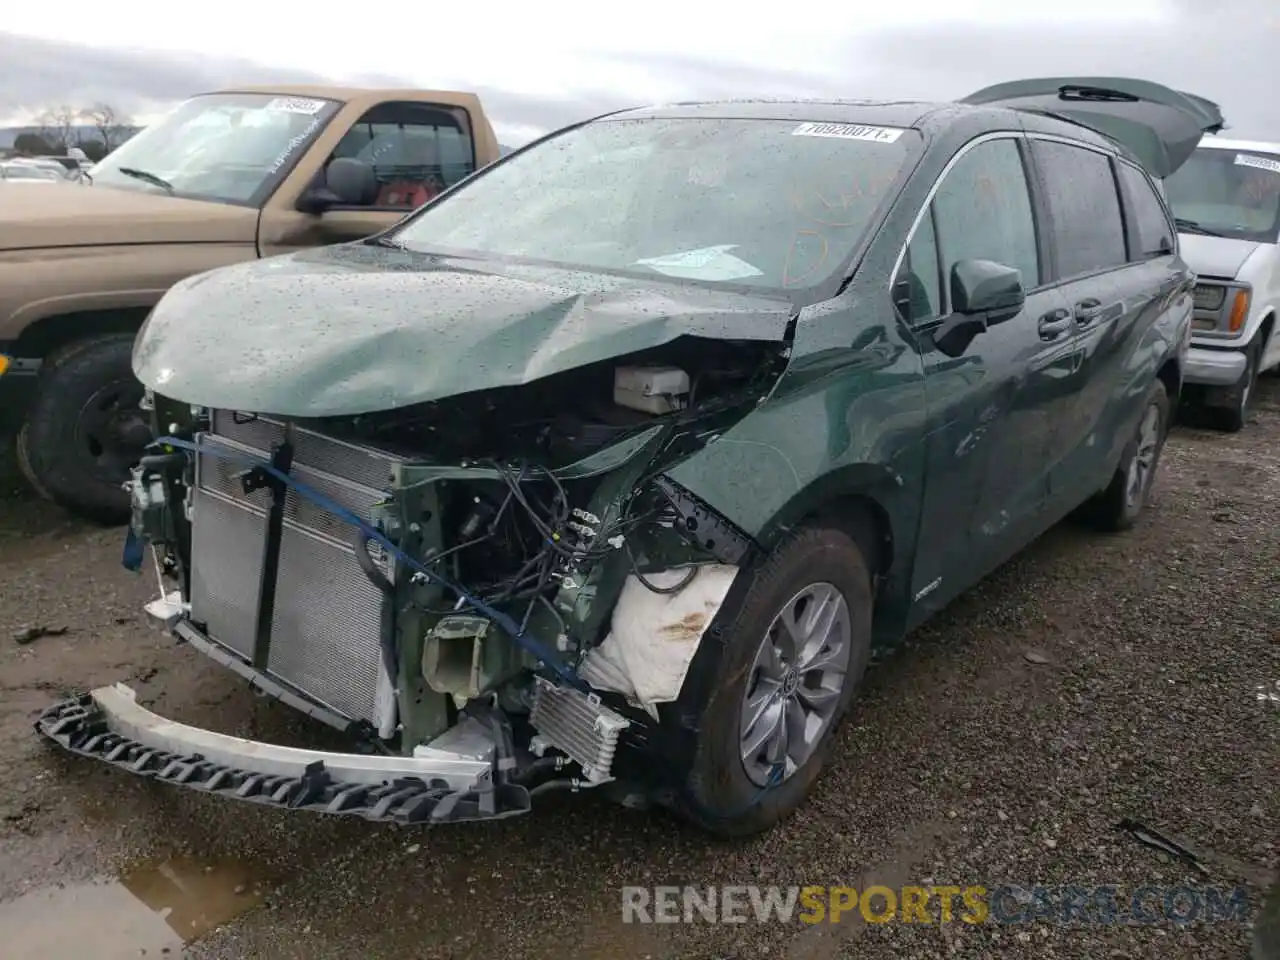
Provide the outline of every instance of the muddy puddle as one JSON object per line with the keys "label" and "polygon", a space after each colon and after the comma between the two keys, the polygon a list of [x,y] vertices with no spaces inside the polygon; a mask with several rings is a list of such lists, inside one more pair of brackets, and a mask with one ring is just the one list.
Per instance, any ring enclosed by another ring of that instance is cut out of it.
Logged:
{"label": "muddy puddle", "polygon": [[138,865],[114,878],[34,891],[0,905],[0,955],[7,960],[116,960],[122,958],[181,956],[182,947],[261,904],[267,885],[265,879],[234,860],[214,862],[179,858]]}

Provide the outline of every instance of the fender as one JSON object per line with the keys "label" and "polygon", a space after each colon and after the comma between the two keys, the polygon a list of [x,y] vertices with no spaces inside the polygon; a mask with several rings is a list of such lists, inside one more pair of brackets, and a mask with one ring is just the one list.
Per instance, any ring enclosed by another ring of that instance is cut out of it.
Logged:
{"label": "fender", "polygon": [[926,414],[923,374],[917,353],[907,348],[894,350],[845,349],[841,364],[825,353],[820,361],[826,372],[811,379],[803,361],[794,361],[770,399],[747,418],[665,472],[669,477],[721,514],[762,548],[768,550],[792,527],[853,497],[865,500],[886,528],[876,532],[890,540],[883,597],[892,609],[909,586],[924,481]]}

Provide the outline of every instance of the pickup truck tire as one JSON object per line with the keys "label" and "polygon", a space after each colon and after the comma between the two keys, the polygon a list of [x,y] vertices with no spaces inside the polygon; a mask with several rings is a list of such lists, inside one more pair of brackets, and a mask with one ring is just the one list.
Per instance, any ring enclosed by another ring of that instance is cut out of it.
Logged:
{"label": "pickup truck tire", "polygon": [[[749,578],[744,591],[734,588],[702,641],[691,670],[700,673],[685,685],[703,691],[692,704],[682,695],[679,712],[696,719],[696,741],[676,806],[679,812],[708,832],[727,838],[761,833],[791,814],[805,800],[825,763],[834,735],[863,677],[870,654],[873,597],[871,572],[860,547],[848,533],[834,528],[810,527],[797,530],[756,567],[744,569],[741,575]],[[802,716],[812,732],[800,739],[792,725],[784,762],[768,756],[767,748],[747,759],[752,735],[773,727],[767,719]],[[809,644],[794,648],[778,621],[789,613],[803,626],[814,616],[819,627],[809,633]],[[761,694],[771,689],[776,693],[767,713],[759,707]],[[767,678],[781,667],[782,683]],[[806,703],[819,704],[821,709],[805,713]],[[827,664],[805,672],[805,664]],[[831,614],[831,630],[821,629]],[[775,639],[783,653],[774,657]]]}
{"label": "pickup truck tire", "polygon": [[1132,528],[1144,508],[1159,465],[1160,458],[1170,425],[1171,402],[1165,385],[1157,379],[1149,388],[1134,435],[1127,445],[1111,482],[1103,492],[1083,505],[1082,515],[1090,524],[1103,530],[1117,532]]}
{"label": "pickup truck tire", "polygon": [[150,438],[150,429],[139,407],[144,391],[131,370],[133,334],[113,334],[75,342],[49,356],[42,367],[37,395],[17,438],[18,465],[37,492],[78,516],[107,525],[124,524],[129,518],[129,498],[122,486]]}

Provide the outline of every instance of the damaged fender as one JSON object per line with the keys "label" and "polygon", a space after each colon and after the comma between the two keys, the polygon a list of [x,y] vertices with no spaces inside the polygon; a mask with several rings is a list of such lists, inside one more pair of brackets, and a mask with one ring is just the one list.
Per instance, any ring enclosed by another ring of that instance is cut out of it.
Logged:
{"label": "damaged fender", "polygon": [[[735,424],[701,450],[667,470],[667,476],[704,501],[764,549],[769,549],[791,526],[846,498],[859,497],[872,502],[888,526],[887,535],[910,543],[919,522],[925,452],[920,440],[927,418],[920,354],[895,326],[870,327],[856,342],[839,347],[841,331],[853,330],[861,293],[855,286],[833,302],[800,312],[791,361],[766,402],[749,417]],[[910,571],[895,571],[900,588],[906,590]]]}

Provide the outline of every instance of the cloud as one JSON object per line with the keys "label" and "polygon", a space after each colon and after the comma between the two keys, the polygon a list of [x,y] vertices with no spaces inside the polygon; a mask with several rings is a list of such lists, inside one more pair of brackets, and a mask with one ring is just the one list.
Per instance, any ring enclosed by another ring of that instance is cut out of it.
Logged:
{"label": "cloud", "polygon": [[[0,122],[28,122],[47,109],[65,104],[79,109],[100,102],[109,103],[124,115],[143,116],[179,99],[231,85],[328,83],[333,80],[320,72],[269,66],[242,59],[215,57],[189,57],[145,51],[102,48],[0,33]],[[505,121],[509,128],[526,128],[526,138],[539,130],[553,128],[629,104],[610,92],[586,90],[573,99],[534,97],[515,92],[472,85],[496,121]],[[353,85],[417,87],[405,77],[387,74],[363,74],[345,80]]]}
{"label": "cloud", "polygon": [[[598,32],[613,45],[595,47],[566,27],[563,49],[528,43],[538,54],[514,54],[510,44],[477,57],[463,71],[456,56],[440,83],[473,90],[481,96],[501,136],[518,143],[544,131],[611,110],[646,102],[762,95],[951,99],[998,81],[1027,76],[1100,74],[1144,77],[1212,98],[1222,105],[1232,134],[1280,140],[1280,100],[1272,97],[1266,78],[1272,75],[1280,13],[1273,0],[1221,0],[1210,7],[1195,0],[1134,0],[1128,5],[1081,0],[1053,14],[1056,22],[1031,22],[1026,9],[975,0],[970,8],[941,7],[933,18],[902,13],[896,25],[888,14],[873,22],[835,22],[819,37],[777,28],[766,56],[744,36],[716,28],[713,17],[669,33],[671,40]],[[86,106],[102,100],[136,117],[185,96],[234,84],[326,82],[323,67],[275,66],[237,57],[161,52],[162,41],[151,35],[147,50],[99,46],[0,33],[0,120],[31,117],[54,105]],[[342,82],[373,86],[419,86],[424,77],[380,70],[342,77]],[[308,45],[302,39],[286,48],[292,65],[306,61]],[[316,48],[314,64],[339,63]]]}
{"label": "cloud", "polygon": [[229,83],[279,82],[292,83],[312,82],[318,77],[305,71],[273,68],[243,60],[194,58],[123,49],[109,49],[0,33],[0,117],[32,116],[52,106],[64,104],[80,107],[101,101],[111,103],[123,112],[142,113],[162,103]]}
{"label": "cloud", "polygon": [[1229,136],[1280,141],[1280,100],[1274,96],[1269,78],[1275,70],[1277,38],[1280,34],[1280,8],[1271,0],[1222,0],[1211,6],[1191,0],[1173,0],[1173,16],[1155,22],[1105,25],[1063,24],[1050,29],[952,24],[943,29],[923,27],[881,31],[873,44],[849,43],[847,54],[860,59],[868,96],[891,95],[951,99],[1005,79],[1059,75],[1130,76],[1148,79],[1216,101],[1223,109]]}
{"label": "cloud", "polygon": [[[27,123],[47,109],[65,104],[77,108],[105,101],[125,115],[144,115],[178,99],[231,85],[327,83],[333,80],[321,72],[265,65],[248,60],[222,57],[193,57],[125,49],[113,49],[0,33],[0,122]],[[497,126],[513,132],[519,140],[606,112],[646,102],[610,89],[593,89],[589,84],[572,96],[559,97],[531,94],[474,83],[465,86],[479,95]],[[673,72],[702,96],[733,96],[746,89],[777,90],[780,78],[777,71],[742,69],[724,72],[711,63],[689,60],[671,62],[638,56],[630,58],[632,66],[642,72]],[[417,87],[409,78],[392,74],[359,74],[342,80],[353,85]]]}

